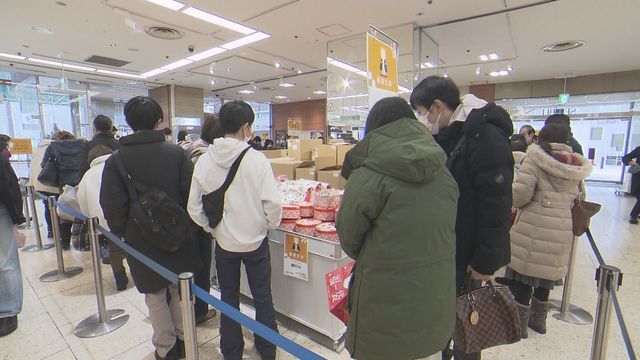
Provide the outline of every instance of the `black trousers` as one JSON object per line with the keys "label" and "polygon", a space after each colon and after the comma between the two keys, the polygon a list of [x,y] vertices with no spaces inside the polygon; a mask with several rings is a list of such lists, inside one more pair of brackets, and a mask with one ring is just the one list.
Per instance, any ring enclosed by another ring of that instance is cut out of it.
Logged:
{"label": "black trousers", "polygon": [[549,289],[538,287],[533,290],[533,287],[514,280],[509,286],[511,291],[514,295],[516,301],[521,304],[526,306],[530,305],[530,301],[532,296],[538,300],[542,302],[548,301],[550,293]]}
{"label": "black trousers", "polygon": [[[196,235],[199,243],[199,251],[203,265],[202,270],[194,275],[194,284],[208,292],[210,291],[210,270],[212,258],[212,239],[210,235],[203,230],[199,230]],[[197,297],[194,308],[196,318],[205,315],[208,311],[208,304]]]}
{"label": "black trousers", "polygon": [[[271,290],[271,266],[268,240],[266,238],[257,250],[246,253],[229,252],[216,245],[215,256],[217,274],[222,301],[238,309],[240,301],[240,285],[241,263],[244,263],[251,292],[256,312],[256,320],[277,332],[277,328]],[[220,322],[221,350],[225,360],[241,360],[244,347],[244,340],[241,325],[237,323],[223,314]],[[255,348],[263,360],[276,360],[276,346],[255,335]]]}
{"label": "black trousers", "polygon": [[631,218],[634,219],[640,216],[640,195],[637,195],[636,198],[637,199],[636,203],[633,208],[630,215]]}

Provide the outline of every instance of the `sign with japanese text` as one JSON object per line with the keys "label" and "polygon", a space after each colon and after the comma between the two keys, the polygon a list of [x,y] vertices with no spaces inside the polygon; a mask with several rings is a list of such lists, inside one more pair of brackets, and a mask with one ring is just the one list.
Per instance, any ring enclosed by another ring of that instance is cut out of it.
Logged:
{"label": "sign with japanese text", "polygon": [[14,138],[11,140],[12,146],[10,149],[11,153],[16,155],[21,154],[33,154],[32,141],[31,139]]}
{"label": "sign with japanese text", "polygon": [[300,279],[308,282],[308,244],[307,239],[300,237],[286,234],[284,244],[284,275]]}
{"label": "sign with japanese text", "polygon": [[385,90],[397,94],[398,92],[398,79],[397,56],[395,48],[370,34],[367,34],[367,62],[368,72],[370,76],[370,87]]}

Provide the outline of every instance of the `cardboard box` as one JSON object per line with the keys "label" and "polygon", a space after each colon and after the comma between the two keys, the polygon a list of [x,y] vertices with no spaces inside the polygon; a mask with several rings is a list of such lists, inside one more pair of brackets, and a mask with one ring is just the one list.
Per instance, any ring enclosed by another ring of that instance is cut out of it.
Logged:
{"label": "cardboard box", "polygon": [[315,168],[314,167],[310,168],[304,167],[306,168],[297,168],[296,171],[296,180],[301,179],[303,179],[315,181],[317,180],[317,172]]}
{"label": "cardboard box", "polygon": [[346,180],[341,176],[341,170],[330,170],[326,171],[317,171],[317,181],[329,184],[334,188],[343,190],[346,184]]}
{"label": "cardboard box", "polygon": [[311,140],[307,139],[291,139],[287,141],[288,145],[288,156],[294,159],[299,160],[312,160],[312,153],[313,149],[321,145],[322,145],[322,140],[318,139]]}
{"label": "cardboard box", "polygon": [[342,166],[344,162],[346,155],[346,153],[355,147],[355,145],[338,145],[337,147],[336,145],[337,151],[337,165]]}
{"label": "cardboard box", "polygon": [[283,175],[287,176],[287,178],[291,180],[295,180],[296,176],[296,169],[300,167],[306,167],[313,166],[313,161],[305,161],[293,160],[289,158],[278,158],[276,159],[270,159],[272,170],[275,177]]}
{"label": "cardboard box", "polygon": [[334,145],[321,145],[313,149],[312,154],[312,160],[314,160],[319,157],[332,157],[336,158],[337,156],[337,147]]}
{"label": "cardboard box", "polygon": [[336,157],[334,156],[330,156],[326,157],[317,157],[314,159],[315,167],[318,170],[324,170],[328,168],[334,167],[337,165],[336,162]]}
{"label": "cardboard box", "polygon": [[272,159],[286,157],[287,155],[287,151],[285,150],[261,150],[260,152],[264,154],[268,159]]}

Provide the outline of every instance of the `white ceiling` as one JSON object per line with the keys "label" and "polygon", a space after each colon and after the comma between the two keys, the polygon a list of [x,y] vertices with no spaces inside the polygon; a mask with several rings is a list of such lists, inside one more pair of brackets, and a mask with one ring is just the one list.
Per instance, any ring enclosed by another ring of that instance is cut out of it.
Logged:
{"label": "white ceiling", "polygon": [[[535,3],[540,0],[434,0],[431,6],[424,0],[403,0],[392,4],[387,0],[240,0],[228,1],[184,0],[186,4],[234,20],[271,35],[268,39],[215,56],[144,81],[135,81],[92,74],[64,72],[71,80],[101,82],[107,85],[153,87],[167,83],[204,88],[209,93],[231,98],[243,98],[260,101],[275,101],[274,96],[286,96],[292,101],[322,98],[326,96],[314,94],[314,90],[326,89],[326,62],[328,42],[336,52],[348,47],[353,51],[352,63],[364,68],[364,32],[373,24],[390,32],[399,41],[401,81],[410,80],[413,50],[411,33],[393,34],[393,29],[403,24],[432,25]],[[634,26],[640,13],[640,2],[636,0],[560,0],[506,13],[429,27],[424,30],[439,46],[442,74],[445,70],[460,86],[474,83],[519,81],[640,69],[640,38]],[[80,64],[90,55],[100,55],[130,62],[120,70],[141,73],[189,56],[188,45],[194,45],[196,53],[238,38],[242,35],[149,3],[143,0],[61,0],[66,6],[57,5],[55,0],[2,0],[3,20],[0,24],[0,52],[64,59]],[[178,29],[185,35],[179,40],[158,40],[130,27],[133,21],[140,27],[161,25]],[[61,70],[34,66],[25,62],[0,60],[0,68],[60,77]],[[564,53],[548,54],[540,51],[544,45],[563,40],[585,40],[587,46]],[[486,75],[491,71],[504,69],[510,64],[515,69],[509,77],[493,78]],[[497,52],[503,60],[489,64],[480,62],[477,55]],[[32,26],[46,27],[54,33],[48,35],[31,30]],[[277,86],[282,81],[297,84],[290,89]],[[255,90],[254,94],[237,94],[242,89]],[[476,66],[481,66],[481,75],[475,75]],[[284,65],[279,69],[272,65],[277,61]]]}

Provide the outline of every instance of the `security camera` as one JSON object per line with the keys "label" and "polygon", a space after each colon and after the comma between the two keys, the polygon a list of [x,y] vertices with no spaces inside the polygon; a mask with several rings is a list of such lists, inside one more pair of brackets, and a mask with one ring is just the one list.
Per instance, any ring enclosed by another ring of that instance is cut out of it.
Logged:
{"label": "security camera", "polygon": [[189,53],[193,53],[195,49],[195,46],[193,45],[189,45],[188,47],[188,51]]}
{"label": "security camera", "polygon": [[427,4],[431,5],[432,3],[433,5],[433,0],[427,0]]}

